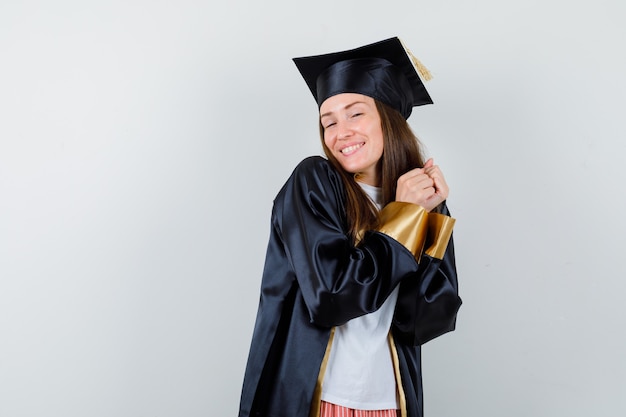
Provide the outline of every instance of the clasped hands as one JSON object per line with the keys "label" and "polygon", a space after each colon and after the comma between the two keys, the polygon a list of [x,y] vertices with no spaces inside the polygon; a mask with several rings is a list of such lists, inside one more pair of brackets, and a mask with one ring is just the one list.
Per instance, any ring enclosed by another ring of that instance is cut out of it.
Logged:
{"label": "clasped hands", "polygon": [[447,184],[439,167],[435,165],[433,159],[429,158],[422,168],[413,169],[400,176],[397,182],[396,197],[396,201],[417,204],[423,207],[426,211],[430,212],[448,197],[449,189]]}

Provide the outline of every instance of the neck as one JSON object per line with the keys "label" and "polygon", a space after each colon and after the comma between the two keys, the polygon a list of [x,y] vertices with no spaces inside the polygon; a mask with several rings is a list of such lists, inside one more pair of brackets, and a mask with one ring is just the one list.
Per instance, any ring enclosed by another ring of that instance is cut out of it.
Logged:
{"label": "neck", "polygon": [[366,175],[362,173],[355,173],[354,176],[355,181],[376,187],[380,187],[380,184],[377,177],[374,177]]}

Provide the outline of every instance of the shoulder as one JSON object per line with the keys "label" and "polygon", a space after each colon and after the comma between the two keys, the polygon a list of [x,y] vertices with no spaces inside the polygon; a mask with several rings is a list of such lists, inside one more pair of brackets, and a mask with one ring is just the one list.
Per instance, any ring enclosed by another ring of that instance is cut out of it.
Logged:
{"label": "shoulder", "polygon": [[320,156],[311,156],[302,160],[295,168],[293,172],[292,177],[324,175],[337,175],[337,174],[334,168],[328,160]]}
{"label": "shoulder", "polygon": [[295,183],[294,185],[311,189],[321,188],[325,190],[329,188],[343,188],[341,177],[337,171],[327,159],[319,156],[312,156],[304,159],[295,167],[287,183]]}
{"label": "shoulder", "polygon": [[289,201],[293,202],[298,201],[313,205],[321,203],[328,204],[336,207],[343,206],[345,199],[345,190],[341,176],[327,159],[319,156],[312,156],[304,159],[297,165],[279,193],[276,200]]}

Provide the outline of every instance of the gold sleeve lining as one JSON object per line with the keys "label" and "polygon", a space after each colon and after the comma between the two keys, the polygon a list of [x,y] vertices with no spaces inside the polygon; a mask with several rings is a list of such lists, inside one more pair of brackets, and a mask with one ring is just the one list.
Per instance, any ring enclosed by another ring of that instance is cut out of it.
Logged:
{"label": "gold sleeve lining", "polygon": [[427,249],[426,249],[425,253],[430,256],[438,259],[442,259],[444,255],[450,239],[456,219],[442,214],[434,213],[430,213],[428,217],[428,230],[427,234],[428,238],[426,244]]}
{"label": "gold sleeve lining", "polygon": [[400,370],[398,355],[396,345],[391,332],[389,332],[388,339],[392,360],[396,382],[398,402],[400,407],[400,417],[407,417],[406,397],[404,392]]}
{"label": "gold sleeve lining", "polygon": [[379,216],[380,224],[379,231],[393,238],[405,246],[408,250],[412,252],[418,260],[424,249],[428,228],[428,220],[429,214],[423,207],[414,204],[401,202],[391,202],[380,211]]}
{"label": "gold sleeve lining", "polygon": [[308,417],[319,417],[321,412],[321,405],[322,387],[323,381],[327,366],[329,358],[335,331],[335,326],[331,330],[329,339],[323,359],[320,368],[311,404],[310,412]]}

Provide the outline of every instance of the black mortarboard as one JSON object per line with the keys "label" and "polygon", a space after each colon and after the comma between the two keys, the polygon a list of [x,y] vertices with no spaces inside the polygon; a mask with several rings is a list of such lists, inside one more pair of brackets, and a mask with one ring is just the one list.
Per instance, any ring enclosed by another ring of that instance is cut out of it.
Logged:
{"label": "black mortarboard", "polygon": [[376,99],[399,111],[406,119],[410,116],[413,107],[433,103],[420,77],[429,80],[430,76],[427,69],[406,49],[398,38],[394,37],[389,39],[350,50],[328,54],[297,58],[293,59],[319,106],[329,97],[342,93],[359,93]]}

